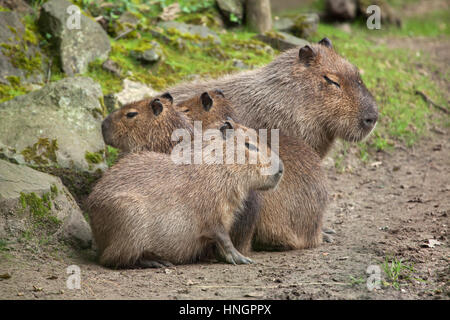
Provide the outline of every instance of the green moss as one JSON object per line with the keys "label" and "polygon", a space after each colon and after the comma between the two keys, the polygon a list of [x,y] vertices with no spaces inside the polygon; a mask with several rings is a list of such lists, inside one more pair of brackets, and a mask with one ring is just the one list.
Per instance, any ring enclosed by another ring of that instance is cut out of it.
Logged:
{"label": "green moss", "polygon": [[109,167],[110,167],[116,163],[118,158],[119,152],[119,150],[110,146],[107,146],[106,151],[106,155],[105,159],[108,166]]}
{"label": "green moss", "polygon": [[40,70],[42,65],[42,57],[40,53],[36,51],[30,58],[28,51],[28,46],[22,42],[17,44],[5,44],[7,43],[0,44],[1,49],[2,47],[2,52],[5,56],[9,57],[12,65],[17,68],[25,71],[27,76],[31,75],[37,71],[35,70]]}
{"label": "green moss", "polygon": [[44,193],[41,198],[34,193],[26,194],[21,192],[20,197],[20,201],[23,210],[28,209],[30,213],[35,227],[45,227],[54,228],[60,225],[61,221],[57,217],[52,214],[52,208],[51,193]]}
{"label": "green moss", "polygon": [[51,194],[51,198],[54,199],[58,196],[59,192],[57,187],[56,185],[52,185],[50,188]]}
{"label": "green moss", "polygon": [[57,140],[54,139],[50,141],[48,138],[39,138],[37,142],[30,147],[25,148],[21,153],[23,155],[26,162],[37,165],[48,165],[57,162],[56,152],[58,148]]}
{"label": "green moss", "polygon": [[8,8],[6,8],[2,6],[0,6],[0,12],[9,12],[12,11]]}
{"label": "green moss", "polygon": [[85,156],[86,161],[90,164],[98,164],[102,162],[103,162],[103,154],[99,152],[93,152],[93,153],[86,151]]}
{"label": "green moss", "polygon": [[21,85],[20,84],[20,77],[18,80],[18,77],[10,76],[12,77],[7,77],[7,80],[10,81],[10,84],[4,84],[0,83],[0,103],[11,99],[19,95],[26,94],[29,90],[25,87]]}

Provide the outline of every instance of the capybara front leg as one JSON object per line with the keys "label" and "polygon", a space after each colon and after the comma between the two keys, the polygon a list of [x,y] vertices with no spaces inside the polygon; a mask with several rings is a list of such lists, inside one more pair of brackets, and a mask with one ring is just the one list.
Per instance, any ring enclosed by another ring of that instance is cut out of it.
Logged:
{"label": "capybara front leg", "polygon": [[231,241],[229,234],[225,230],[217,232],[216,236],[217,250],[220,257],[227,262],[231,264],[250,264],[254,262],[251,259],[244,256],[238,251],[236,249]]}

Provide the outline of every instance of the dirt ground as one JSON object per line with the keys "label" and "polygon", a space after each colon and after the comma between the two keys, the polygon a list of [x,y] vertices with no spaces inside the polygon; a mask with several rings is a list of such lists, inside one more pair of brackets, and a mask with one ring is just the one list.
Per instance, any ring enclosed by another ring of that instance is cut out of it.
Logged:
{"label": "dirt ground", "polygon": [[[163,269],[110,270],[97,265],[93,252],[73,252],[65,250],[61,253],[40,252],[18,247],[8,253],[8,257],[0,262],[0,299],[360,299],[450,299],[450,252],[449,248],[450,182],[450,143],[448,129],[435,127],[414,148],[408,149],[398,146],[394,150],[378,153],[369,163],[363,163],[351,152],[345,163],[346,169],[344,173],[338,173],[328,158],[324,164],[329,180],[331,199],[324,224],[337,232],[332,243],[325,243],[316,249],[285,252],[260,252],[250,255],[256,264],[247,266],[234,266],[216,263],[180,266]],[[384,285],[379,289],[370,292],[365,285],[369,275],[365,272],[370,265],[381,266],[381,279],[390,283],[382,267],[385,258],[394,256],[415,267],[411,277],[419,280],[401,280],[399,290],[390,285]],[[81,289],[67,289],[67,266],[76,264],[81,268]],[[440,87],[448,91],[448,83],[441,80]],[[450,51],[447,41],[447,49],[442,51],[446,60]],[[436,117],[448,116],[437,110]],[[442,55],[438,55],[436,63],[442,63]],[[11,275],[8,279],[1,279],[4,274]]]}

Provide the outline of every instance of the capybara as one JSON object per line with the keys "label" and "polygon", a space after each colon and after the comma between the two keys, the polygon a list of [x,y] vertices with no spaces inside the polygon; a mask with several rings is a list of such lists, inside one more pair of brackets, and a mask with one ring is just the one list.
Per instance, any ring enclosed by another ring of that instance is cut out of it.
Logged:
{"label": "capybara", "polygon": [[238,121],[244,125],[256,129],[264,128],[268,129],[277,128],[287,135],[301,138],[323,158],[330,148],[336,138],[352,141],[359,141],[371,132],[375,126],[378,116],[378,110],[375,100],[364,84],[356,67],[336,53],[329,39],[325,38],[317,43],[287,50],[282,53],[266,66],[257,69],[229,75],[215,80],[196,81],[177,85],[170,90],[176,104],[207,91],[219,88],[235,107]]}
{"label": "capybara", "polygon": [[[261,152],[260,145],[256,146],[246,136],[251,130],[229,120],[217,124],[217,134],[214,139],[203,141],[201,153],[202,164],[184,164],[176,163],[171,155],[146,151],[131,153],[124,157],[104,174],[87,199],[87,203],[92,231],[98,247],[100,264],[112,267],[157,267],[170,264],[181,264],[195,262],[214,245],[218,250],[220,257],[228,263],[243,264],[251,263],[251,260],[237,251],[230,240],[229,233],[235,214],[243,204],[250,190],[268,190],[276,187],[282,177],[283,166],[277,155],[267,147],[267,153]],[[224,155],[231,150],[233,156],[240,146],[244,152],[246,161],[242,164],[215,163],[217,154],[221,151]],[[228,149],[230,140],[236,148]],[[252,163],[250,159],[255,156],[259,161]],[[211,148],[213,144],[218,148]]]}
{"label": "capybara", "polygon": [[174,109],[172,96],[167,92],[158,97],[146,99],[128,104],[115,111],[103,120],[102,127],[102,132],[105,143],[119,149],[124,154],[144,150],[165,153],[169,153],[178,141],[173,141],[171,137],[173,130],[181,128],[192,131],[192,128],[188,119],[184,114],[178,112]]}
{"label": "capybara", "polygon": [[[251,247],[252,238],[254,234],[253,242],[255,249],[276,250],[285,250],[315,247],[320,244],[323,236],[321,232],[323,214],[326,208],[328,197],[325,176],[320,166],[320,159],[315,151],[300,139],[289,137],[280,133],[279,142],[279,156],[283,160],[285,171],[284,176],[277,189],[263,193],[253,192],[247,201],[246,210],[237,214],[237,219],[231,230],[231,237],[236,248],[243,252],[248,252]],[[202,94],[204,102],[203,104],[197,96],[177,105],[176,109],[182,111],[194,121],[201,121],[203,125],[216,121],[223,120],[227,117],[236,117],[228,99],[222,94],[216,94],[213,100],[206,92]],[[272,142],[269,132],[268,143]]]}

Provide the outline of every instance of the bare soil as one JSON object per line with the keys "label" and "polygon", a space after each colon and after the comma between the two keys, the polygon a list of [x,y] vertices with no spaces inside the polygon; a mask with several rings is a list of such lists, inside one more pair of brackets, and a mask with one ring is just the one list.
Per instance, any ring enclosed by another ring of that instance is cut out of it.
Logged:
{"label": "bare soil", "polygon": [[[97,265],[93,251],[78,252],[61,246],[41,250],[26,244],[15,244],[10,251],[0,253],[0,299],[446,299],[450,299],[450,252],[449,248],[450,200],[450,143],[448,129],[435,127],[414,147],[409,149],[398,146],[391,151],[378,153],[367,164],[359,161],[353,148],[345,162],[345,173],[338,173],[331,161],[325,161],[332,198],[326,214],[325,225],[337,231],[333,243],[325,243],[316,249],[284,252],[259,252],[251,255],[256,264],[248,266],[234,266],[217,263],[189,265],[162,269],[111,270]],[[415,266],[410,279],[399,279],[400,287],[396,289],[381,267],[386,258],[401,258],[405,264]],[[366,285],[367,277],[366,270],[371,265],[380,266],[383,283],[380,289],[369,291]],[[81,290],[69,290],[66,285],[68,277],[66,267],[75,264],[81,268]],[[430,46],[427,41],[424,46],[418,49],[439,48],[438,64],[448,60],[449,46],[441,52],[440,45]],[[448,95],[448,82],[441,79],[438,84]],[[437,111],[436,117],[449,116]]]}

